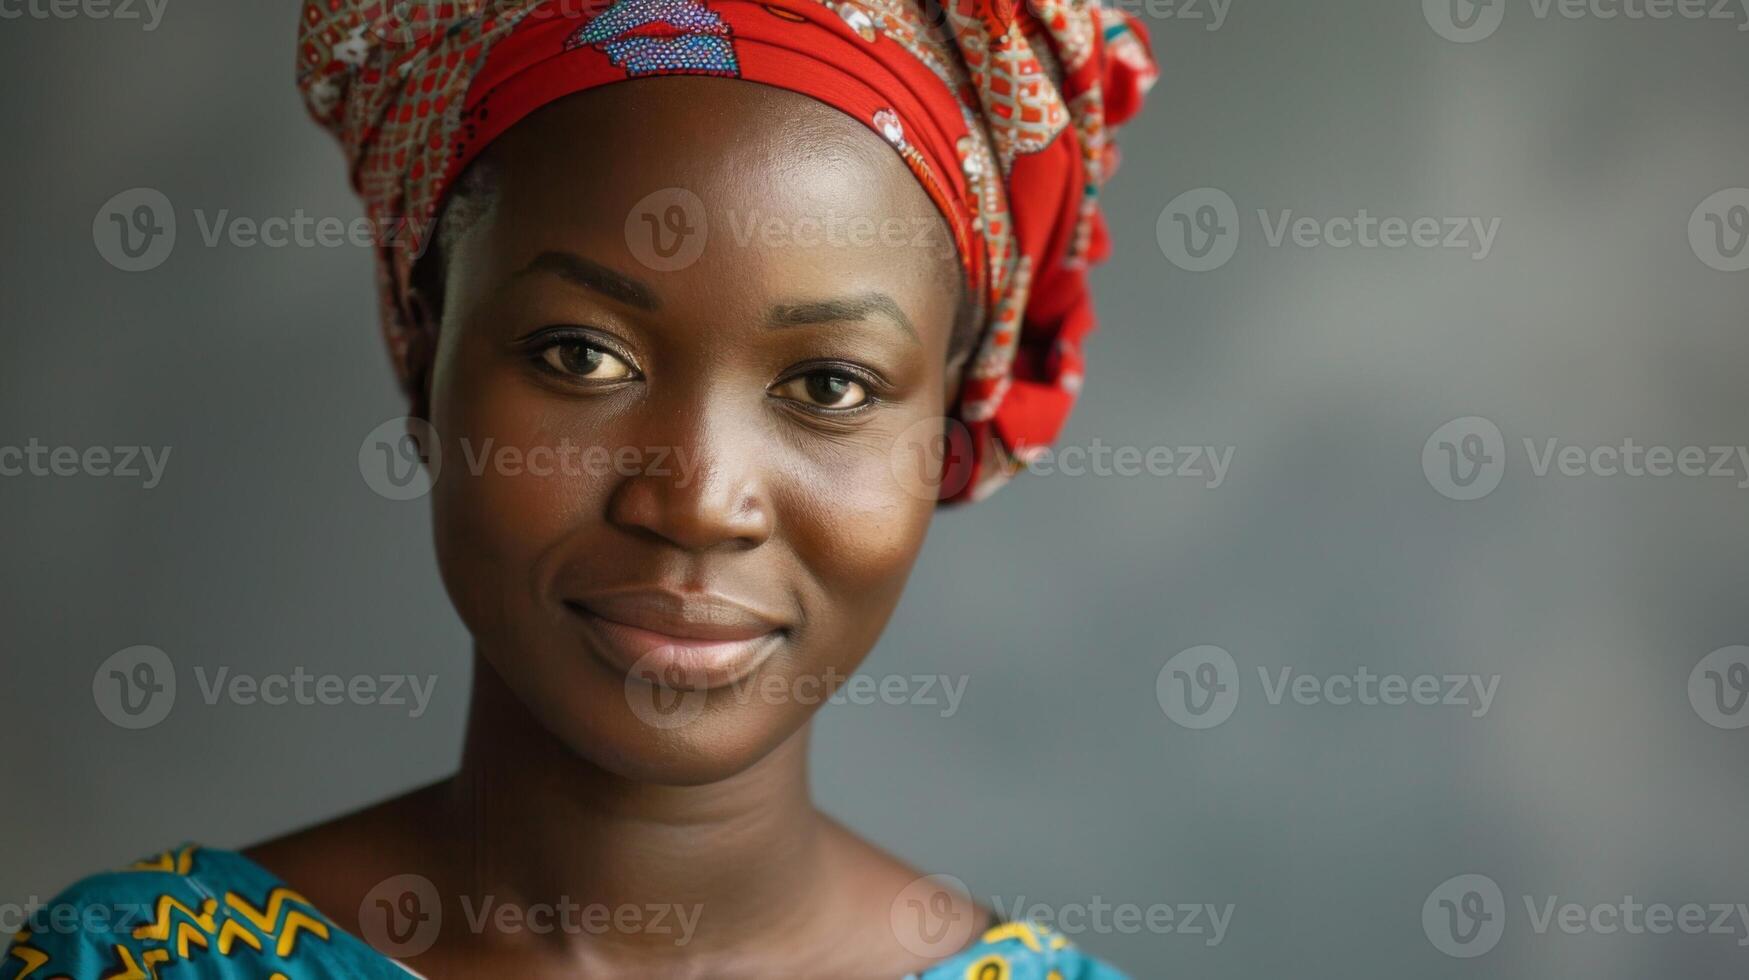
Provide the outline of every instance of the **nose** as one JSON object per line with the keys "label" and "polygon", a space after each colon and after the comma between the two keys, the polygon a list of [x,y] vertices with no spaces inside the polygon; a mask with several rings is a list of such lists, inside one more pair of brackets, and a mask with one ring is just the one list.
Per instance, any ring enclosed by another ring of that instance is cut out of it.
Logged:
{"label": "nose", "polygon": [[753,440],[729,437],[722,424],[714,427],[702,420],[690,425],[684,437],[642,449],[643,465],[634,473],[624,475],[608,502],[608,521],[617,526],[691,552],[751,549],[766,541],[773,531],[774,515],[761,470],[763,455]]}

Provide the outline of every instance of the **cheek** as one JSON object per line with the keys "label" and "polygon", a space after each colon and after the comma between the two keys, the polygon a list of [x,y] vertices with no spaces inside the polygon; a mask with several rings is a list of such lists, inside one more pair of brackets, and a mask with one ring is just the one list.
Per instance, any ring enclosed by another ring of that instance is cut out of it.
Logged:
{"label": "cheek", "polygon": [[515,625],[505,620],[539,613],[542,558],[603,509],[609,481],[592,470],[597,460],[589,454],[584,436],[565,425],[538,391],[499,372],[462,368],[445,374],[433,389],[432,422],[443,445],[443,469],[433,491],[434,535],[443,576],[461,615],[477,634],[495,634]]}
{"label": "cheek", "polygon": [[832,608],[831,649],[821,653],[825,660],[842,665],[860,660],[868,652],[893,610],[924,541],[935,510],[935,496],[928,478],[929,463],[908,451],[907,429],[929,429],[929,416],[913,415],[883,427],[883,434],[837,447],[830,453],[799,454],[778,496],[779,524],[786,524],[785,543],[793,549]]}

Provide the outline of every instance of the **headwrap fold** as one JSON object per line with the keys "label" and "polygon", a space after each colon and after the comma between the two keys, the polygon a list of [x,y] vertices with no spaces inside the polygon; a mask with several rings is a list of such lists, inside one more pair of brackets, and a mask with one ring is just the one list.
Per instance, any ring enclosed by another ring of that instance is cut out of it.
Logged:
{"label": "headwrap fold", "polygon": [[312,116],[336,135],[346,152],[354,186],[377,226],[405,229],[377,247],[383,330],[401,381],[416,396],[429,346],[416,336],[407,301],[412,270],[453,181],[492,140],[540,106],[585,89],[651,75],[687,74],[742,78],[809,95],[859,120],[892,144],[947,221],[984,324],[951,417],[942,501],[985,497],[1055,439],[1082,384],[1082,341],[1095,324],[1085,270],[1110,252],[1096,194],[1117,163],[1109,131],[1132,116],[1157,76],[1143,27],[1125,12],[1078,0],[891,0],[401,0],[306,0],[301,21],[298,82]]}

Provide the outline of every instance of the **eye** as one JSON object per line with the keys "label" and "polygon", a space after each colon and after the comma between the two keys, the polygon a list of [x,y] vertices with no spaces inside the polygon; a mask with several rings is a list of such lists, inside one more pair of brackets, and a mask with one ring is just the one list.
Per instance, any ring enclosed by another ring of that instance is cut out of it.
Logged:
{"label": "eye", "polygon": [[863,407],[870,399],[867,387],[857,378],[843,371],[831,370],[816,370],[793,378],[777,386],[772,392],[778,396],[816,408],[837,411],[848,411]]}
{"label": "eye", "polygon": [[601,382],[625,380],[634,377],[636,373],[624,359],[598,345],[578,339],[559,339],[540,350],[540,358],[546,367],[571,379]]}

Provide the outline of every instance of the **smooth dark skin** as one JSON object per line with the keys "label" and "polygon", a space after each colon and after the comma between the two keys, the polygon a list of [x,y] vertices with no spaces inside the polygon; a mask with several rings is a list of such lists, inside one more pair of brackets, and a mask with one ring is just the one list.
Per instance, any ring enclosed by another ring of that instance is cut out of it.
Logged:
{"label": "smooth dark skin", "polygon": [[[447,463],[432,495],[439,561],[449,595],[477,643],[474,688],[461,768],[451,780],[246,851],[347,929],[371,887],[397,874],[427,876],[444,896],[444,929],[436,946],[406,963],[427,976],[646,978],[899,977],[931,965],[898,943],[888,917],[895,896],[922,874],[864,841],[813,806],[807,780],[807,737],[819,701],[768,703],[713,689],[701,718],[675,731],[649,727],[630,710],[623,676],[589,651],[563,598],[581,591],[639,585],[724,592],[783,617],[785,638],[754,678],[851,674],[885,627],[924,539],[935,505],[895,477],[893,455],[914,456],[900,436],[946,414],[964,355],[949,356],[958,276],[940,216],[893,149],[864,125],[800,95],[724,78],[661,78],[625,83],[561,99],[518,124],[490,149],[499,187],[491,209],[455,242],[428,400]],[[474,933],[462,926],[461,895],[517,904],[703,905],[697,931],[685,947],[666,934]],[[473,475],[461,464],[464,440],[522,447],[572,443],[680,448],[700,463],[695,475]],[[688,187],[706,203],[712,237],[700,260],[682,271],[652,272],[628,248],[625,217],[647,193]],[[836,212],[931,225],[937,247],[815,247],[735,238],[728,210],[795,221]],[[825,363],[858,365],[881,379],[872,406],[850,415],[819,412],[802,377]],[[584,328],[601,348],[627,357],[637,376],[605,384],[566,376],[550,365],[589,363],[574,335],[557,353],[533,338],[552,326]],[[774,323],[774,309],[885,293],[908,326],[869,310],[815,323]],[[574,282],[548,254],[572,255],[641,282],[647,300]],[[982,924],[989,913],[955,898],[953,914]]]}

